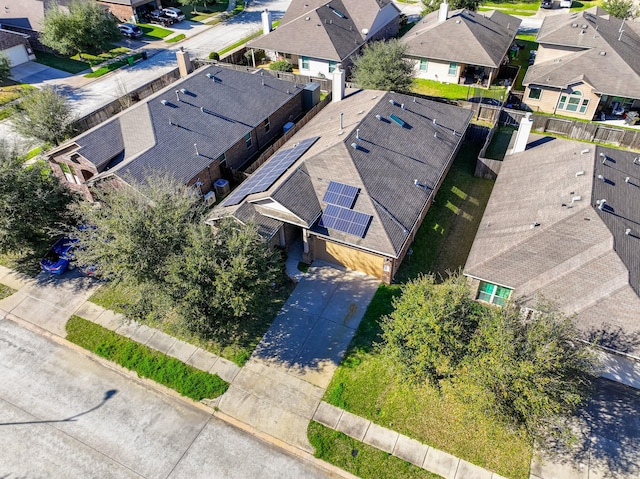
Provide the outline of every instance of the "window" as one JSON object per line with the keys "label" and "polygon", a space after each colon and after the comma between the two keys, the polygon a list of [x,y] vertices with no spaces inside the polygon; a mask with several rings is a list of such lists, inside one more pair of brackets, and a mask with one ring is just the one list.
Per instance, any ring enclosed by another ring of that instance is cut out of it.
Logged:
{"label": "window", "polygon": [[541,97],[542,90],[539,88],[535,88],[535,87],[529,89],[529,93],[528,98],[535,100],[539,100]]}
{"label": "window", "polygon": [[582,98],[582,94],[579,90],[575,90],[570,94],[563,94],[561,95],[557,106],[557,110],[563,110],[573,112],[585,113],[588,107],[589,99]]}
{"label": "window", "polygon": [[65,177],[68,182],[73,183],[81,184],[82,182],[78,176],[76,174],[74,168],[70,165],[64,163],[60,163],[60,166],[63,173]]}
{"label": "window", "polygon": [[309,68],[309,59],[310,58],[302,56],[304,57],[301,57],[301,69],[308,70]]}
{"label": "window", "polygon": [[477,299],[483,301],[500,306],[502,306],[510,296],[512,290],[508,288],[500,286],[487,282],[481,281],[479,287]]}
{"label": "window", "polygon": [[451,76],[456,76],[457,72],[457,63],[455,62],[450,62],[448,71],[448,75]]}
{"label": "window", "polygon": [[329,61],[329,73],[336,71],[337,67],[337,62],[333,61]]}
{"label": "window", "polygon": [[264,120],[263,124],[265,132],[266,133],[268,133],[270,129],[270,125],[269,118],[268,118]]}
{"label": "window", "polygon": [[223,165],[226,161],[226,157],[225,153],[223,153],[218,157],[220,165]]}
{"label": "window", "polygon": [[428,67],[428,63],[427,59],[420,59],[419,69],[420,71],[424,71],[426,72]]}
{"label": "window", "polygon": [[251,133],[248,133],[245,137],[246,147],[251,149],[252,143]]}

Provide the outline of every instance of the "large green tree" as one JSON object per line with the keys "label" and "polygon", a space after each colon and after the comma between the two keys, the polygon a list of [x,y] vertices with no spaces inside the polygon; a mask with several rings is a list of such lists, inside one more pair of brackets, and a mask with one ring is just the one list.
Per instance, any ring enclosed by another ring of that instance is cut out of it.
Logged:
{"label": "large green tree", "polygon": [[483,406],[502,420],[525,426],[534,435],[542,436],[553,419],[571,414],[588,396],[590,380],[598,365],[595,354],[589,345],[579,340],[579,333],[574,322],[549,304],[541,302],[531,314],[525,315],[517,304],[510,303],[501,308],[483,306],[471,300],[470,290],[462,276],[454,275],[438,285],[432,276],[424,276],[405,285],[402,296],[394,301],[394,310],[382,323],[383,348],[400,367],[406,381],[419,383],[427,381],[439,387],[445,381],[465,398]]}
{"label": "large green tree", "polygon": [[[450,10],[455,9],[464,9],[472,11],[477,11],[480,5],[483,3],[482,0],[448,0]],[[422,15],[425,15],[439,9],[444,0],[422,0],[423,6]]]}
{"label": "large green tree", "polygon": [[43,26],[39,39],[43,44],[63,54],[70,55],[85,52],[99,52],[104,50],[113,42],[120,40],[122,36],[117,26],[119,21],[101,4],[93,0],[76,0],[68,5],[68,12],[58,6],[48,11],[44,19]]}
{"label": "large green tree", "polygon": [[74,202],[74,198],[70,191],[62,185],[46,164],[39,161],[27,167],[17,154],[3,143],[0,146],[0,251],[4,253],[9,252],[27,252],[38,248],[55,236],[73,225],[75,221],[70,207]]}
{"label": "large green tree", "polygon": [[115,187],[107,183],[95,189],[99,206],[82,204],[82,216],[85,224],[95,226],[77,231],[81,246],[77,253],[78,263],[95,265],[99,273],[128,287],[131,293],[124,307],[129,315],[140,320],[171,320],[190,331],[205,337],[233,328],[234,320],[245,317],[256,311],[274,283],[279,280],[282,269],[278,254],[270,249],[251,225],[242,225],[230,218],[222,221],[213,229],[203,223],[204,205],[200,197],[190,188],[169,177],[149,177],[146,183]]}
{"label": "large green tree", "polygon": [[24,136],[37,139],[50,144],[58,144],[72,133],[75,117],[65,97],[59,94],[52,87],[45,87],[44,89],[33,92],[20,103],[18,114],[12,116],[12,122],[17,131]]}
{"label": "large green tree", "polygon": [[603,4],[603,8],[609,13],[615,17],[622,19],[628,19],[636,17],[638,11],[634,5],[633,0],[605,0]]}
{"label": "large green tree", "polygon": [[382,41],[366,44],[361,54],[354,61],[353,79],[360,88],[402,92],[406,92],[410,90],[413,80],[413,68],[411,62],[404,58],[407,47],[395,39],[387,41]]}

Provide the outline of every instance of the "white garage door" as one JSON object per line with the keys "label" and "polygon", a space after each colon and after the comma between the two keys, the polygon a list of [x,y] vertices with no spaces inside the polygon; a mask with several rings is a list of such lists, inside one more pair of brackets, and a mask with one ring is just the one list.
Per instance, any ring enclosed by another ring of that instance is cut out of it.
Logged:
{"label": "white garage door", "polygon": [[28,54],[24,45],[17,45],[7,49],[3,51],[4,54],[8,59],[11,66],[16,66],[29,61]]}

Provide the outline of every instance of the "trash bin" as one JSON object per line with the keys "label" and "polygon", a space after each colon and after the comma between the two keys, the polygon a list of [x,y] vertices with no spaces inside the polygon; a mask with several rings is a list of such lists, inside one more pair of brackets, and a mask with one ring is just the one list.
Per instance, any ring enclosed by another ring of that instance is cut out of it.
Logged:
{"label": "trash bin", "polygon": [[148,55],[146,51],[142,51],[141,54],[141,56],[142,60],[146,60],[148,57]]}
{"label": "trash bin", "polygon": [[128,56],[127,59],[128,64],[131,66],[135,65],[134,64],[134,58],[132,56]]}

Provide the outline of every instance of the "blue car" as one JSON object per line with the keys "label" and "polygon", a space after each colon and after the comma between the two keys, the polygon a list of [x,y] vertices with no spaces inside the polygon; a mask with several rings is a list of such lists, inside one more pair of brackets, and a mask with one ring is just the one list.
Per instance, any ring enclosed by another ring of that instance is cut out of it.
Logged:
{"label": "blue car", "polygon": [[73,256],[73,249],[78,240],[73,238],[63,237],[54,244],[43,259],[40,262],[41,269],[52,274],[62,275],[68,269]]}

